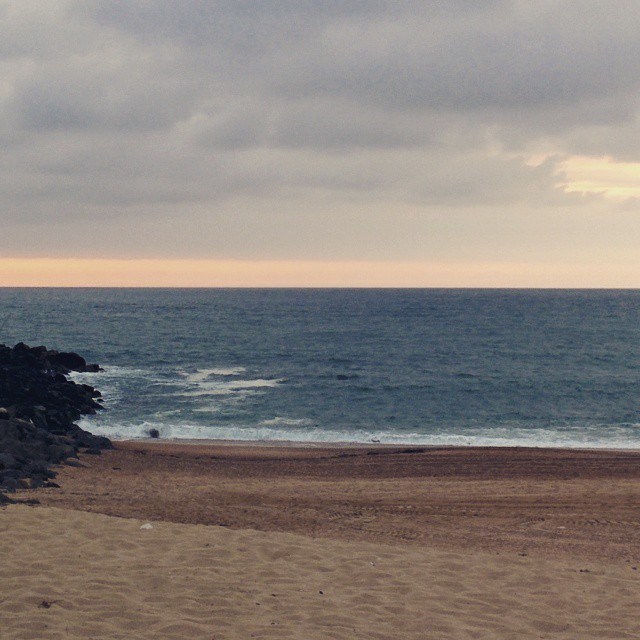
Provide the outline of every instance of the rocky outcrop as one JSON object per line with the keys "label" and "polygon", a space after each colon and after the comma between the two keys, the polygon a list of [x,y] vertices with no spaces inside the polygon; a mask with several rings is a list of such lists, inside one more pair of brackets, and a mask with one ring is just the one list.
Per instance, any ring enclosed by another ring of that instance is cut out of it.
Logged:
{"label": "rocky outcrop", "polygon": [[[0,490],[11,491],[20,488],[56,485],[50,481],[56,476],[51,466],[63,463],[70,463],[80,451],[97,454],[112,446],[107,438],[92,435],[74,423],[83,415],[92,414],[102,409],[100,392],[90,385],[75,383],[66,376],[71,371],[99,371],[98,365],[88,364],[79,354],[54,351],[42,346],[32,347],[20,343],[13,347],[0,345]],[[0,494],[0,505],[9,498]]]}

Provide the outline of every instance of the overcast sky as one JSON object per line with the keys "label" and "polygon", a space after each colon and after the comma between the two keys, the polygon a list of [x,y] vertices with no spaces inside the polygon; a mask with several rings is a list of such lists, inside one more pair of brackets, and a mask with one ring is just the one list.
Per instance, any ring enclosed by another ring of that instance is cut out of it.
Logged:
{"label": "overcast sky", "polygon": [[640,286],[640,0],[448,0],[444,1],[282,0],[218,2],[209,0],[0,0],[0,206],[3,258],[181,258],[214,260],[415,263],[449,265],[525,264],[548,271],[558,264],[558,286],[563,286],[562,269],[619,270]]}

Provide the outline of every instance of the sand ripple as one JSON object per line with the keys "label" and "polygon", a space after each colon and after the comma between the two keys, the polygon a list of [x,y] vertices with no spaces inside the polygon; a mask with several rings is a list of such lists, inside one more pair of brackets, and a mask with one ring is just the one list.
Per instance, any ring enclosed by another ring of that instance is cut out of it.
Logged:
{"label": "sand ripple", "polygon": [[630,567],[597,565],[588,561],[544,560],[471,551],[458,553],[425,548],[317,539],[291,534],[155,522],[152,529],[141,529],[142,521],[61,509],[12,506],[0,511],[0,634],[3,639],[135,638],[219,640],[257,638],[341,639],[510,638],[640,638],[640,623],[636,607],[640,597],[639,573]]}

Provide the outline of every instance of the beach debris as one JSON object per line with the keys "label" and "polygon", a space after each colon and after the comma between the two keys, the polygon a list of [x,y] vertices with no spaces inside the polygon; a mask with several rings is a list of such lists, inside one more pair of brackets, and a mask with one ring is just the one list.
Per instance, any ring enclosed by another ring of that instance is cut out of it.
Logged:
{"label": "beach debris", "polygon": [[47,609],[51,608],[52,605],[58,601],[56,600],[49,601],[47,600],[43,600],[38,604],[39,608],[43,608]]}
{"label": "beach debris", "polygon": [[152,524],[147,522],[141,526],[140,527],[141,530],[149,530],[153,529],[153,525]]}

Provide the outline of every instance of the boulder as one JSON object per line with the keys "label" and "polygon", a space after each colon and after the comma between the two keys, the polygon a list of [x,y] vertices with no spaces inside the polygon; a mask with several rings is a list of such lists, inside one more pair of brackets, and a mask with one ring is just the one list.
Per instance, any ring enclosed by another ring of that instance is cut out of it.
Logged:
{"label": "boulder", "polygon": [[[12,348],[0,344],[0,489],[11,491],[21,488],[54,485],[50,481],[55,475],[52,466],[77,457],[78,452],[84,451],[96,454],[112,446],[109,439],[86,432],[74,423],[83,415],[92,414],[104,408],[96,400],[102,394],[90,385],[76,384],[64,375],[71,370],[88,371],[85,359],[72,352],[52,351],[43,346],[31,348],[22,342]],[[0,505],[9,500],[0,493]],[[93,372],[101,369],[96,365],[88,365]]]}
{"label": "boulder", "polygon": [[51,351],[47,353],[47,359],[53,367],[66,369],[72,371],[85,372],[87,363],[85,359],[81,356],[72,352],[57,352]]}

